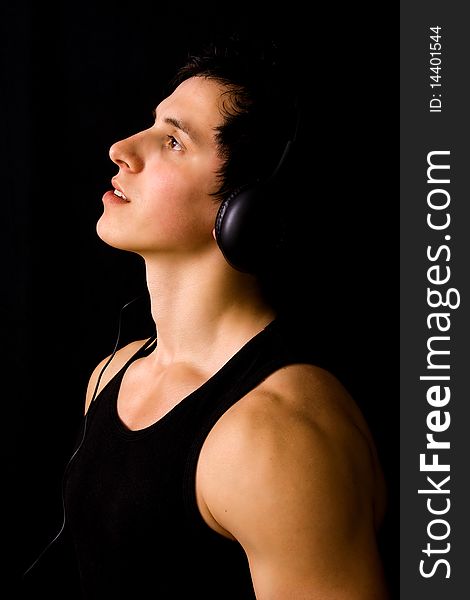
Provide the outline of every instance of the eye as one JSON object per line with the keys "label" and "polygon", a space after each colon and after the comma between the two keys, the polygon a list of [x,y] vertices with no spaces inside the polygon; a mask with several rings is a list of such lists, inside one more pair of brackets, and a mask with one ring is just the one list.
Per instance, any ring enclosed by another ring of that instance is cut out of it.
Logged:
{"label": "eye", "polygon": [[178,151],[182,151],[183,149],[182,145],[180,144],[176,138],[171,135],[167,135],[166,137],[167,139],[166,146],[172,150]]}

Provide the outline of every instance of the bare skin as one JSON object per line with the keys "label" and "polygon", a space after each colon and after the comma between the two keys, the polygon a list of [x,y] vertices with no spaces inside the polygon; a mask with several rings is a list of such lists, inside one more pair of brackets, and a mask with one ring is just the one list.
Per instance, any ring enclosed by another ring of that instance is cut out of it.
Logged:
{"label": "bare skin", "polygon": [[[355,402],[333,375],[313,365],[297,364],[278,370],[233,406],[216,423],[203,445],[197,468],[196,489],[199,510],[206,524],[221,535],[239,541],[247,555],[258,600],[384,600],[387,596],[375,539],[385,511],[385,484],[369,430]],[[209,193],[218,187],[215,172],[220,163],[213,130],[221,121],[220,110],[224,89],[213,81],[195,77],[182,84],[158,106],[155,125],[111,147],[110,156],[120,169],[115,181],[130,201],[126,203],[106,203],[96,231],[107,244],[140,254],[145,261],[152,313],[158,332],[158,347],[145,357],[135,360],[125,372],[118,398],[118,413],[123,423],[131,430],[143,429],[159,419],[220,369],[237,350],[276,317],[270,307],[263,303],[254,279],[231,268],[224,260],[212,235],[217,206]],[[118,351],[103,375],[99,390],[145,342],[139,339]],[[106,358],[95,369],[89,381],[86,404],[87,409]],[[183,121],[193,133],[192,139],[174,123]]]}

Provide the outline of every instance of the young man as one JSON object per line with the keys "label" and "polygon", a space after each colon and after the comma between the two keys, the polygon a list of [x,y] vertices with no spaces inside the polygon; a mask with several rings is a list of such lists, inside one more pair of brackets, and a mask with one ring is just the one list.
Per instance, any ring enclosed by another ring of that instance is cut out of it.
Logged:
{"label": "young man", "polygon": [[84,598],[119,598],[305,600],[383,600],[387,594],[376,538],[385,510],[384,480],[370,432],[357,405],[334,375],[314,362],[267,299],[259,282],[271,252],[253,258],[253,269],[231,263],[221,249],[221,203],[234,200],[240,187],[271,175],[292,133],[296,95],[286,86],[278,63],[266,52],[259,56],[228,48],[214,48],[191,58],[177,76],[172,92],[156,107],[155,122],[147,129],[112,145],[109,156],[119,169],[103,199],[104,210],[96,229],[104,243],[142,256],[157,335],[128,344],[98,364],[89,381],[83,439],[68,469],[65,491],[66,523],[77,552]]}

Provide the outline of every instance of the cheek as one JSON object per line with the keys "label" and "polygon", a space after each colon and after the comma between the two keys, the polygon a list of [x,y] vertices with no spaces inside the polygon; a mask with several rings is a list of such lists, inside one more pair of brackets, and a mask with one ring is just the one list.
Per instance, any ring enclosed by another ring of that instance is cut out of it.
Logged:
{"label": "cheek", "polygon": [[144,212],[148,218],[160,231],[168,233],[175,239],[185,236],[192,236],[199,235],[205,237],[207,233],[211,234],[218,208],[212,197],[208,196],[208,192],[213,190],[215,186],[207,187],[207,177],[189,176],[174,172],[168,172],[149,182],[144,201]]}

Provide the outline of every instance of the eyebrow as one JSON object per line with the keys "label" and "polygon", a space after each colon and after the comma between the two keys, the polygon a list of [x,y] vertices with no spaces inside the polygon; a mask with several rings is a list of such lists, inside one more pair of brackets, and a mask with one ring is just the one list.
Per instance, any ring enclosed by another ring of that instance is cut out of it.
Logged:
{"label": "eyebrow", "polygon": [[[177,129],[185,133],[193,142],[198,143],[198,136],[181,120],[174,117],[166,117],[163,119],[164,123],[171,125]],[[154,108],[153,113],[154,118],[156,118],[157,111]]]}

